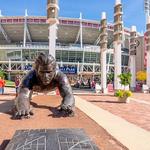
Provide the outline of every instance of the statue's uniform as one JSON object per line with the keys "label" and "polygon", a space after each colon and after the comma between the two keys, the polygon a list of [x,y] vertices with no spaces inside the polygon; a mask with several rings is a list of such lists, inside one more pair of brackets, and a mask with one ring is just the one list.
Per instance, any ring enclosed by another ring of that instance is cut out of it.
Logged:
{"label": "statue's uniform", "polygon": [[58,87],[58,88],[63,99],[62,102],[63,107],[69,107],[71,110],[71,108],[75,106],[74,105],[75,102],[71,87],[65,74],[59,70],[56,70],[56,73],[54,77],[50,83],[51,84],[45,85],[43,85],[41,81],[39,79],[36,74],[36,72],[35,70],[31,70],[24,78],[21,84],[21,87],[24,88],[29,88],[27,89],[35,91],[40,92],[50,91],[53,90]]}

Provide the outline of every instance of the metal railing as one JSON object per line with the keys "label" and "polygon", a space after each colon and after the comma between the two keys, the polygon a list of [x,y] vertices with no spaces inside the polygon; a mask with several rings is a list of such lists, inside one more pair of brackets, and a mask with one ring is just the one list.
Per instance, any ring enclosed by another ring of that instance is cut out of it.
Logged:
{"label": "metal railing", "polygon": [[[0,70],[3,70],[9,72],[13,72],[22,71],[26,72],[32,68],[32,64],[35,62],[31,61],[12,61],[8,60],[10,61],[0,61]],[[82,72],[90,72],[94,74],[100,73],[100,64],[94,63],[82,63],[76,62],[78,63],[74,62],[75,63],[71,62],[57,62],[58,66],[76,66],[78,71],[78,74]],[[113,64],[109,64],[109,66],[110,70],[114,70],[114,66]],[[122,66],[122,69],[124,69],[128,68],[128,66]]]}

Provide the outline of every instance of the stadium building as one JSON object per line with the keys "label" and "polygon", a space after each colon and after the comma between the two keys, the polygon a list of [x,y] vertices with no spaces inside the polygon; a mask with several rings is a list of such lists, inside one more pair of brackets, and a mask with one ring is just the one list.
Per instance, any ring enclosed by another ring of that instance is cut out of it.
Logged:
{"label": "stadium building", "polygon": [[[100,21],[72,18],[63,18],[59,17],[59,23],[57,27],[56,53],[55,57],[57,61],[59,66],[64,72],[78,76],[79,75],[96,75],[100,74],[100,45],[99,47],[100,39]],[[24,70],[29,63],[30,65],[37,55],[39,53],[44,51],[44,52],[48,53],[49,46],[48,45],[48,38],[49,34],[48,30],[49,24],[46,23],[47,18],[45,17],[35,16],[37,17],[31,16],[22,17],[16,16],[8,16],[10,17],[1,16],[0,19],[0,68],[4,69],[10,73],[23,69]],[[111,72],[114,70],[113,51],[113,30],[114,32],[113,24],[108,24],[107,29],[108,34],[107,67],[107,72]],[[127,70],[129,63],[129,47],[130,29],[124,27],[124,41],[122,45],[122,70]],[[144,66],[144,60],[145,56],[144,49],[144,37],[137,37],[139,44],[137,50],[137,66],[137,70],[143,70]],[[67,72],[66,67],[72,70]],[[82,33],[80,32],[82,27]]]}

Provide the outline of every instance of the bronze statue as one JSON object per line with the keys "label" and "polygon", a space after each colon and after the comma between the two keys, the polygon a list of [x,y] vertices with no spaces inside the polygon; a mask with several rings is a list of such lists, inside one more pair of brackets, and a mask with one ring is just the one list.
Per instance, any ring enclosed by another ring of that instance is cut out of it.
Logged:
{"label": "bronze statue", "polygon": [[23,117],[29,118],[33,113],[30,107],[30,91],[38,91],[36,92],[42,91],[42,92],[46,91],[50,91],[56,89],[54,88],[58,88],[60,92],[60,94],[62,98],[62,102],[60,106],[59,112],[61,113],[61,112],[66,114],[66,116],[74,116],[75,99],[74,98],[71,87],[69,83],[66,75],[58,69],[55,59],[50,55],[47,55],[41,52],[35,61],[35,66],[24,78],[19,86],[18,95],[15,100],[15,110],[16,110],[13,116],[13,117],[17,119],[21,119]]}

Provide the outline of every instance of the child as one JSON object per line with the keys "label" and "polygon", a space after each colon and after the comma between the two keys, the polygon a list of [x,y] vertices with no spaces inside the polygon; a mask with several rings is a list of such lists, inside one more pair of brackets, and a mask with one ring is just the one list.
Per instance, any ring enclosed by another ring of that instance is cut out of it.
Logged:
{"label": "child", "polygon": [[15,77],[15,81],[16,93],[16,98],[18,94],[17,95],[18,91],[18,89],[21,79],[19,75]]}

